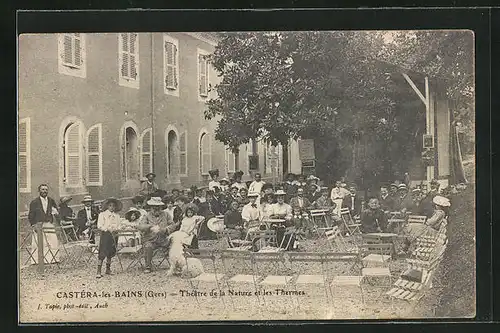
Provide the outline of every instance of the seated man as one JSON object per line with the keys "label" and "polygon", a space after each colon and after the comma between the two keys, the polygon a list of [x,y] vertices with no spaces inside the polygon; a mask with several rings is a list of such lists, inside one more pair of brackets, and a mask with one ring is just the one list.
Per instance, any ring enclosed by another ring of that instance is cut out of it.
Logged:
{"label": "seated man", "polygon": [[342,204],[342,208],[349,208],[350,213],[352,217],[359,217],[361,212],[362,207],[362,200],[357,194],[356,187],[352,185],[352,186],[349,187],[349,194],[346,195],[343,199]]}
{"label": "seated man", "polygon": [[277,190],[275,195],[277,201],[272,207],[272,212],[270,218],[275,219],[285,219],[285,224],[277,223],[270,224],[270,228],[276,230],[276,234],[278,245],[282,242],[284,236],[285,228],[288,227],[293,226],[293,211],[291,206],[285,202],[286,193],[282,190]]}
{"label": "seated man", "polygon": [[384,212],[380,207],[379,202],[377,198],[370,198],[368,202],[368,208],[363,211],[361,215],[361,232],[366,233],[385,232],[387,224],[387,218]]}
{"label": "seated man", "polygon": [[311,205],[308,199],[304,197],[304,188],[298,188],[296,196],[290,200],[290,205],[294,214],[295,222],[296,227],[303,232],[308,233],[311,231],[312,224],[308,223],[308,210]]}
{"label": "seated man", "polygon": [[142,233],[143,245],[145,252],[145,260],[146,262],[145,273],[151,272],[152,264],[153,251],[158,248],[163,247],[168,248],[168,241],[167,239],[168,235],[172,233],[180,227],[180,222],[175,222],[171,219],[170,214],[168,214],[163,211],[164,204],[160,197],[153,197],[147,201],[147,205],[152,208],[137,227]]}
{"label": "seated man", "polygon": [[327,217],[327,219],[333,221],[337,226],[342,220],[340,216],[336,214],[336,205],[331,199],[329,195],[329,191],[328,187],[322,187],[321,190],[321,197],[318,198],[312,205],[315,209],[319,209],[328,210]]}

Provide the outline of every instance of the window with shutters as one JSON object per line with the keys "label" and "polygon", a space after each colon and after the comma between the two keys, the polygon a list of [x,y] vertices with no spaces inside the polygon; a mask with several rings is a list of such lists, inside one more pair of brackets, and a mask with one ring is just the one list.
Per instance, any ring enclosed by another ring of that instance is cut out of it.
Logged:
{"label": "window with shutters", "polygon": [[18,134],[18,163],[19,173],[18,177],[19,185],[19,189],[21,193],[31,193],[31,171],[30,148],[30,118],[24,118],[19,121]]}
{"label": "window with shutters", "polygon": [[140,177],[140,143],[140,133],[136,124],[131,121],[125,122],[120,131],[121,167],[122,180],[126,182],[129,180],[138,180]]}
{"label": "window with shutters", "polygon": [[205,50],[198,49],[197,56],[198,66],[198,95],[200,101],[206,101],[209,91],[209,68],[207,56],[208,56],[208,52],[204,51]]}
{"label": "window with shutters", "polygon": [[65,33],[63,34],[58,34],[58,67],[59,73],[84,78],[86,77],[86,49],[85,34],[77,33]]}
{"label": "window with shutters", "polygon": [[236,160],[235,162],[236,156],[233,152],[229,147],[226,147],[225,151],[226,169],[226,173],[231,173],[235,172]]}
{"label": "window with shutters", "polygon": [[153,158],[152,141],[152,128],[148,128],[142,133],[140,142],[141,146],[140,172],[141,177],[142,177],[151,172],[153,172],[153,161],[152,156]]}
{"label": "window with shutters", "polygon": [[118,36],[118,48],[119,70],[119,85],[138,89],[140,80],[139,77],[139,70],[140,66],[139,59],[139,33],[120,33]]}
{"label": "window with shutters", "polygon": [[210,136],[207,131],[202,131],[199,138],[199,152],[200,170],[200,174],[203,176],[208,175],[208,172],[211,168],[211,147]]}
{"label": "window with shutters", "polygon": [[102,124],[96,124],[89,129],[86,136],[87,140],[87,144],[86,145],[87,149],[86,164],[86,177],[88,186],[103,186],[102,163]]}
{"label": "window with shutters", "polygon": [[72,188],[78,188],[83,186],[82,153],[83,144],[82,140],[83,124],[80,122],[74,122],[67,125],[64,131],[63,144],[62,143],[63,157],[63,183],[65,187]]}
{"label": "window with shutters", "polygon": [[164,73],[164,93],[175,96],[179,96],[179,47],[178,40],[164,33],[163,38],[163,51],[164,55],[163,57],[164,65],[163,63]]}
{"label": "window with shutters", "polygon": [[187,131],[184,131],[184,132],[180,134],[179,145],[180,168],[180,176],[187,176],[188,171],[187,154]]}

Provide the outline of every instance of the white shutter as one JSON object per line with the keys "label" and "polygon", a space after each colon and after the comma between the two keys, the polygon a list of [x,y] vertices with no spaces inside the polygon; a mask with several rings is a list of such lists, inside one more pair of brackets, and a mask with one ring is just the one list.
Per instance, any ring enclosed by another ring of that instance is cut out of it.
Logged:
{"label": "white shutter", "polygon": [[211,155],[210,142],[210,138],[208,133],[204,133],[201,138],[200,142],[201,172],[202,175],[208,174],[208,172],[211,168]]}
{"label": "white shutter", "polygon": [[129,34],[129,53],[130,57],[129,60],[130,66],[130,70],[129,75],[132,80],[136,80],[138,75],[138,62],[137,64],[138,58],[138,34],[136,33],[133,33]]}
{"label": "white shutter", "polygon": [[30,158],[30,121],[29,117],[24,119],[20,120],[19,124],[18,133],[18,151],[19,179],[19,188],[20,192],[25,193],[29,193],[31,190],[31,181]]}
{"label": "white shutter", "polygon": [[153,172],[152,163],[152,129],[148,129],[143,132],[141,139],[141,159],[140,164],[141,168],[141,177],[146,175],[148,173]]}
{"label": "white shutter", "polygon": [[86,157],[87,165],[87,185],[92,186],[102,186],[102,144],[102,124],[97,124],[89,129],[87,133],[87,159]]}
{"label": "white shutter", "polygon": [[82,167],[81,158],[82,160],[81,151],[81,127],[79,123],[75,123],[70,125],[65,134],[65,154],[66,176],[65,182],[68,187],[77,187],[82,185]]}
{"label": "white shutter", "polygon": [[80,34],[74,34],[74,60],[73,65],[78,68],[82,65],[82,40],[81,42]]}
{"label": "white shutter", "polygon": [[71,34],[64,34],[63,39],[63,51],[62,56],[63,62],[65,65],[72,66],[73,64],[73,52],[74,54],[73,47],[73,38]]}
{"label": "white shutter", "polygon": [[130,76],[129,65],[129,34],[127,33],[122,33],[121,35],[120,33],[121,43],[121,48],[120,52],[121,56],[121,75],[123,78],[127,78]]}
{"label": "white shutter", "polygon": [[187,175],[187,134],[188,133],[184,132],[180,135],[179,146],[180,168],[180,174],[183,175]]}
{"label": "white shutter", "polygon": [[166,72],[166,76],[165,81],[167,89],[176,89],[176,64],[175,66],[176,47],[173,43],[166,41],[165,44],[165,56]]}
{"label": "white shutter", "polygon": [[199,57],[198,61],[199,73],[199,92],[200,96],[207,96],[207,65],[205,55],[200,54]]}

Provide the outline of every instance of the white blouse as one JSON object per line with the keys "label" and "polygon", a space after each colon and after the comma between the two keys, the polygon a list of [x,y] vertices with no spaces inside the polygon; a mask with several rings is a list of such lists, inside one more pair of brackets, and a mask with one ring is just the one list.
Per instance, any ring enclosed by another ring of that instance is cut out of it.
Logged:
{"label": "white blouse", "polygon": [[121,218],[117,213],[111,212],[108,210],[105,211],[100,213],[98,217],[97,225],[98,229],[102,230],[103,231],[112,231],[117,230],[120,228],[121,222]]}

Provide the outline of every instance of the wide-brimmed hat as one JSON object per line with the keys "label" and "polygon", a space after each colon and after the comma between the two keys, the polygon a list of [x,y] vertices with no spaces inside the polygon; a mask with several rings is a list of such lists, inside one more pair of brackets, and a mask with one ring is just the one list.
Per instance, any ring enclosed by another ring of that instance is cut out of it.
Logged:
{"label": "wide-brimmed hat", "polygon": [[199,208],[198,207],[196,204],[192,203],[187,203],[189,204],[185,205],[184,210],[184,214],[186,214],[187,210],[191,209],[192,211],[193,209],[194,214],[198,213]]}
{"label": "wide-brimmed hat", "polygon": [[448,207],[451,206],[451,203],[449,199],[445,197],[441,196],[436,196],[433,198],[433,202],[437,205],[444,207]]}
{"label": "wide-brimmed hat", "polygon": [[116,208],[115,211],[122,211],[120,210],[124,207],[123,206],[122,202],[118,199],[113,197],[109,197],[103,201],[102,206],[104,210],[107,210],[109,203],[113,202],[114,203]]}
{"label": "wide-brimmed hat", "polygon": [[152,172],[148,173],[144,176],[147,178],[151,175],[154,177],[156,177],[156,174]]}
{"label": "wide-brimmed hat", "polygon": [[224,230],[224,220],[216,217],[213,217],[207,221],[207,228],[213,232],[220,232]]}
{"label": "wide-brimmed hat", "polygon": [[138,196],[134,196],[132,199],[132,201],[135,205],[136,204],[139,202],[143,202],[145,201],[145,197],[140,195],[136,195]]}
{"label": "wide-brimmed hat", "polygon": [[281,190],[277,190],[275,194],[275,196],[286,196],[286,192],[280,189]]}
{"label": "wide-brimmed hat", "polygon": [[165,205],[161,198],[159,197],[151,197],[150,200],[149,200],[146,202],[148,206],[163,206]]}
{"label": "wide-brimmed hat", "polygon": [[307,178],[307,180],[319,180],[319,178],[313,175],[309,175]]}
{"label": "wide-brimmed hat", "polygon": [[398,185],[398,189],[400,190],[401,189],[407,189],[407,188],[406,184],[402,183]]}
{"label": "wide-brimmed hat", "polygon": [[321,191],[324,192],[328,192],[329,190],[329,188],[327,187],[321,187]]}
{"label": "wide-brimmed hat", "polygon": [[397,183],[393,183],[388,186],[393,187],[394,187],[398,188],[398,184]]}
{"label": "wide-brimmed hat", "polygon": [[249,192],[247,195],[247,197],[258,197],[259,195],[259,193],[255,192]]}
{"label": "wide-brimmed hat", "polygon": [[92,202],[94,201],[90,195],[85,195],[83,198],[82,203],[88,202]]}
{"label": "wide-brimmed hat", "polygon": [[72,197],[68,196],[64,196],[60,198],[60,203],[66,203],[72,200]]}
{"label": "wide-brimmed hat", "polygon": [[131,207],[124,215],[124,217],[128,220],[130,220],[131,215],[134,214],[134,213],[139,215],[139,217],[141,216],[141,212],[136,208],[135,207]]}
{"label": "wide-brimmed hat", "polygon": [[412,188],[412,193],[419,193],[423,191],[419,188],[414,188],[413,190]]}
{"label": "wide-brimmed hat", "polygon": [[225,177],[221,179],[220,178],[219,183],[223,184],[221,183],[224,182],[225,182],[229,184],[231,182],[226,178]]}
{"label": "wide-brimmed hat", "polygon": [[214,177],[212,176],[216,175],[218,176],[219,174],[219,170],[217,169],[211,169],[213,170],[209,170],[208,172],[211,177]]}

